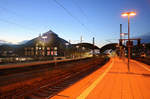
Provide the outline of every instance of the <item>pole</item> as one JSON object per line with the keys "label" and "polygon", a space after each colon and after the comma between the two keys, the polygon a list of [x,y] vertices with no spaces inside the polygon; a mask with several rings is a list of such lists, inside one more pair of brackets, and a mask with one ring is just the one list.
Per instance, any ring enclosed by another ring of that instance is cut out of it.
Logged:
{"label": "pole", "polygon": [[130,16],[128,14],[128,72],[130,72]]}
{"label": "pole", "polygon": [[[120,24],[120,41],[118,41],[122,43],[122,24]],[[122,56],[122,49],[120,45],[120,59]]]}
{"label": "pole", "polygon": [[95,38],[93,36],[93,58],[94,56],[95,51],[94,53],[95,42]]}
{"label": "pole", "polygon": [[122,39],[122,34],[121,36],[122,30],[122,24],[120,24],[120,39]]}
{"label": "pole", "polygon": [[80,43],[82,43],[82,35],[80,38]]}

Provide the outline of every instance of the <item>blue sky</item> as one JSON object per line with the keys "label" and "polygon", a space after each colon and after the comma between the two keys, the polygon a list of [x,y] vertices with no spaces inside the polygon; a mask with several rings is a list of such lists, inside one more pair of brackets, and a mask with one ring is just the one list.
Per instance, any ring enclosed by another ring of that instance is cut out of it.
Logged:
{"label": "blue sky", "polygon": [[[28,40],[38,36],[41,33],[47,32],[50,29],[55,32],[61,37],[67,40],[71,40],[73,44],[79,42],[81,34],[83,37],[83,42],[92,42],[92,37],[95,37],[96,43],[98,46],[102,46],[107,43],[110,43],[107,41],[116,42],[119,38],[119,32],[120,32],[119,28],[120,24],[123,24],[123,32],[127,32],[127,18],[121,17],[121,13],[127,11],[136,11],[137,15],[131,18],[131,37],[142,35],[146,33],[150,32],[150,27],[149,29],[150,23],[150,0],[56,0],[61,4],[75,17],[81,22],[79,22],[72,17],[62,8],[53,0],[0,0],[0,39],[10,41],[15,43],[24,40]],[[85,25],[85,27],[81,25],[81,23]]]}

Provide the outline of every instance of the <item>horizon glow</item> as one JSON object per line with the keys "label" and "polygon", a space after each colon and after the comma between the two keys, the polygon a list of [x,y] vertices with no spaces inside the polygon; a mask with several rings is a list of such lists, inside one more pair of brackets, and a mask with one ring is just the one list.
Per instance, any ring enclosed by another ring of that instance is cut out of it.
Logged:
{"label": "horizon glow", "polygon": [[126,33],[127,31],[127,18],[124,19],[119,15],[124,12],[138,11],[138,15],[130,20],[131,24],[131,37],[139,36],[144,34],[150,32],[149,25],[150,27],[150,13],[146,13],[150,11],[150,4],[148,0],[126,0],[122,1],[118,0],[108,0],[110,1],[102,0],[69,0],[57,1],[60,3],[74,16],[89,29],[86,29],[73,18],[69,15],[59,6],[52,0],[28,0],[24,1],[16,0],[11,1],[9,0],[1,0],[0,3],[0,35],[0,39],[15,43],[20,42],[24,40],[29,40],[39,36],[39,34],[45,33],[49,30],[51,30],[58,34],[58,36],[68,41],[71,40],[71,43],[79,43],[81,35],[83,38],[83,42],[92,43],[92,38],[95,37],[96,43],[99,47],[111,42],[118,42],[120,30],[120,24],[123,24],[123,32]]}

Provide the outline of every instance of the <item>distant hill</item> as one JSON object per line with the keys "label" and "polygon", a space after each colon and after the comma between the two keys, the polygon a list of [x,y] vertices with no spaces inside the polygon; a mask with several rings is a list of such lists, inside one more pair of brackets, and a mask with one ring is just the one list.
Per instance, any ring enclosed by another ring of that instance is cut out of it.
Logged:
{"label": "distant hill", "polygon": [[18,42],[18,45],[26,44],[29,40],[23,40],[25,41]]}
{"label": "distant hill", "polygon": [[4,40],[0,40],[0,45],[12,45],[12,43]]}

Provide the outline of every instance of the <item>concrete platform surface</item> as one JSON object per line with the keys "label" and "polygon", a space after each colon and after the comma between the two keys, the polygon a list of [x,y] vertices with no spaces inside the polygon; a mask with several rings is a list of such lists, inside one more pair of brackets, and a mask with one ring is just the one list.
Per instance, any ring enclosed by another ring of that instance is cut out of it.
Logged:
{"label": "concrete platform surface", "polygon": [[50,99],[150,99],[150,66],[144,64],[133,60],[130,61],[130,72],[128,72],[127,64],[127,60],[125,59],[121,59],[117,57],[113,58],[111,58],[109,62],[102,67],[91,74],[62,91]]}

